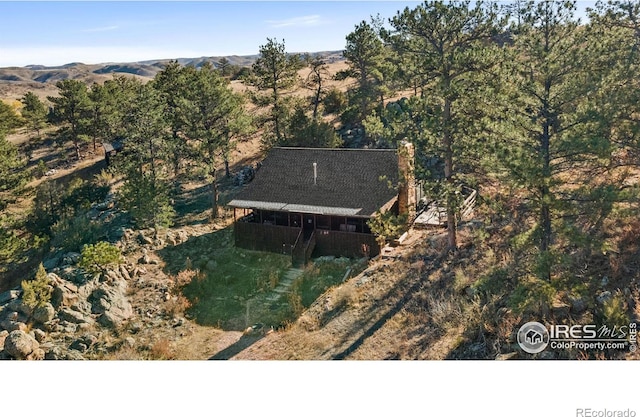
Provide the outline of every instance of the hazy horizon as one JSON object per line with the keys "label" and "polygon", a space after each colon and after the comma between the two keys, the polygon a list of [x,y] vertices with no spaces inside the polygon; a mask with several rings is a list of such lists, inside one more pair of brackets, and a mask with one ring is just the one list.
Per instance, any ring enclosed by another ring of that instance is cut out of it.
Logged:
{"label": "hazy horizon", "polygon": [[377,14],[387,19],[406,6],[414,7],[420,2],[412,1],[213,1],[181,2],[170,1],[120,2],[14,2],[0,1],[0,16],[12,16],[0,25],[0,67],[37,65],[58,66],[74,62],[93,64],[217,56],[255,55],[268,38],[284,39],[287,52],[310,52],[343,50],[345,46],[345,38],[359,22]]}

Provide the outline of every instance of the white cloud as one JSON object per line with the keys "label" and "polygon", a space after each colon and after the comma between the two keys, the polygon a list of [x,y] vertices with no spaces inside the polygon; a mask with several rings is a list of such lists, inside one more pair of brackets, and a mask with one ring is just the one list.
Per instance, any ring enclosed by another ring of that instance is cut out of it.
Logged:
{"label": "white cloud", "polygon": [[110,26],[100,27],[86,29],[81,31],[81,32],[85,33],[89,33],[104,32],[111,31],[119,29],[119,26],[115,25]]}
{"label": "white cloud", "polygon": [[298,27],[317,26],[322,23],[320,15],[309,15],[307,16],[302,16],[281,20],[269,20],[265,21],[273,28],[292,27]]}

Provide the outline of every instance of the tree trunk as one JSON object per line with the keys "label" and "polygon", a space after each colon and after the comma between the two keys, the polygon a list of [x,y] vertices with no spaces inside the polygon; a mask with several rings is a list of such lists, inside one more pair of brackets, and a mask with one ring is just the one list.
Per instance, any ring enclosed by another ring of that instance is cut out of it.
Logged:
{"label": "tree trunk", "polygon": [[216,169],[212,168],[211,174],[212,178],[212,182],[210,186],[211,188],[211,194],[212,214],[212,219],[216,219],[219,215],[218,202],[218,188],[216,178]]}
{"label": "tree trunk", "polygon": [[81,160],[80,145],[78,141],[76,141],[78,140],[74,141],[74,146],[76,154],[76,157],[79,162]]}
{"label": "tree trunk", "polygon": [[450,129],[451,109],[452,100],[448,96],[445,100],[443,116],[443,128],[444,168],[445,180],[449,186],[446,193],[447,223],[448,251],[457,251],[456,215],[456,206],[455,197],[453,194],[453,157],[452,144],[453,140]]}
{"label": "tree trunk", "polygon": [[[543,104],[544,120],[543,131],[540,140],[543,167],[542,172],[542,179],[543,183],[540,189],[541,206],[540,211],[540,249],[541,255],[546,255],[550,249],[552,233],[550,200],[551,196],[548,184],[551,178],[550,159],[550,128],[553,123],[553,118],[550,112],[549,106],[547,102]],[[545,259],[544,264],[544,268],[541,272],[542,278],[551,281],[551,274],[550,265]],[[546,82],[545,89],[548,95],[550,92],[550,83]]]}
{"label": "tree trunk", "polygon": [[321,93],[321,84],[319,84],[314,100],[313,116],[313,120],[316,120],[317,118],[317,113],[319,105]]}
{"label": "tree trunk", "polygon": [[225,155],[224,162],[225,170],[225,174],[226,178],[230,178],[231,176],[230,172],[229,161],[227,157]]}

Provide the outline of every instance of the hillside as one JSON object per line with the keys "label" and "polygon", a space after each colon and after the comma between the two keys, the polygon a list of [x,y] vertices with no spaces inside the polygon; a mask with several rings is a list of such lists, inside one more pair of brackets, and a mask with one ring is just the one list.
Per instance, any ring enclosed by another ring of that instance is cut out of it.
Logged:
{"label": "hillside", "polygon": [[[26,67],[8,67],[0,68],[0,98],[9,101],[19,99],[28,91],[32,91],[42,99],[58,93],[55,84],[58,80],[73,79],[84,81],[89,85],[96,82],[100,83],[112,78],[115,74],[132,76],[147,81],[151,79],[173,59],[160,59],[136,62],[92,64],[72,63],[60,66],[49,67],[40,65],[30,65]],[[216,67],[222,58],[226,58],[230,65],[242,67],[251,66],[258,55],[242,56],[233,55],[224,57],[219,56],[192,58],[175,58],[181,65],[199,67],[208,61]],[[341,50],[309,53],[313,56],[320,55],[327,57],[328,63],[343,61]]]}

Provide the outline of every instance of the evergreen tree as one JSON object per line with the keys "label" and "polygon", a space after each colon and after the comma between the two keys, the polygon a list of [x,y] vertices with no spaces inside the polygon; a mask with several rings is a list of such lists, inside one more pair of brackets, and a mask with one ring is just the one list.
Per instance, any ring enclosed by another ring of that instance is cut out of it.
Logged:
{"label": "evergreen tree", "polygon": [[496,4],[489,5],[479,2],[472,8],[469,1],[428,1],[414,9],[407,8],[391,19],[394,31],[388,35],[387,39],[397,52],[412,60],[414,67],[420,69],[419,78],[425,80],[425,100],[430,104],[421,106],[430,127],[425,133],[428,141],[418,145],[427,147],[444,160],[444,182],[438,188],[447,207],[448,246],[451,251],[457,248],[456,224],[457,209],[461,196],[461,161],[472,159],[466,155],[469,151],[468,144],[477,132],[478,110],[481,106],[482,94],[478,91],[483,85],[479,77],[498,62],[499,58],[491,41],[503,23],[499,21]]}
{"label": "evergreen tree", "polygon": [[171,134],[167,139],[167,146],[169,151],[171,163],[174,171],[174,175],[178,176],[182,162],[189,157],[189,149],[182,133],[185,123],[184,114],[181,110],[181,103],[188,89],[187,80],[187,74],[190,70],[183,67],[176,61],[171,61],[163,70],[156,75],[152,83],[153,87],[158,90],[165,105],[165,117],[168,121],[170,126]]}
{"label": "evergreen tree", "polygon": [[127,111],[124,119],[127,132],[126,149],[125,155],[119,159],[118,169],[125,175],[125,183],[120,194],[123,207],[131,213],[138,225],[144,227],[151,226],[162,227],[170,225],[174,213],[170,203],[168,180],[168,163],[169,155],[165,138],[169,129],[168,123],[164,117],[164,105],[159,93],[150,85],[139,85],[136,97],[131,106]]}
{"label": "evergreen tree", "polygon": [[28,92],[20,99],[23,106],[21,110],[21,114],[25,121],[29,129],[36,132],[38,138],[40,138],[40,132],[46,125],[47,110],[45,107],[43,102],[32,92]]}
{"label": "evergreen tree", "polygon": [[601,46],[590,30],[582,25],[575,17],[575,2],[547,1],[536,4],[529,4],[521,9],[520,25],[514,38],[513,55],[505,67],[507,76],[502,80],[503,91],[509,98],[509,107],[499,109],[505,115],[500,122],[497,163],[507,168],[511,182],[525,190],[530,202],[529,207],[535,214],[536,220],[532,230],[526,232],[537,248],[537,259],[533,268],[539,278],[549,281],[563,249],[572,244],[587,245],[584,232],[586,223],[590,223],[592,232],[599,228],[595,227],[610,211],[613,197],[609,185],[597,180],[610,157],[611,145],[598,126],[596,98],[600,93],[600,81],[604,68],[600,59]]}
{"label": "evergreen tree", "polygon": [[87,91],[87,87],[82,81],[68,79],[57,82],[56,86],[59,90],[59,97],[48,97],[48,100],[54,105],[52,114],[50,116],[53,123],[61,126],[58,133],[61,138],[69,140],[73,143],[77,159],[81,160],[81,144],[88,141],[88,127],[91,119],[90,114],[91,103]]}
{"label": "evergreen tree", "polygon": [[184,134],[196,147],[197,160],[207,167],[211,183],[212,218],[216,218],[218,214],[218,191],[217,178],[218,164],[222,161],[228,161],[229,153],[233,147],[232,140],[234,136],[243,134],[250,129],[250,121],[244,113],[242,97],[236,94],[231,90],[228,80],[224,79],[210,64],[206,63],[200,69],[188,68],[186,74],[187,80],[185,93],[180,105],[182,117],[184,121]]}
{"label": "evergreen tree", "polygon": [[326,93],[325,81],[329,78],[329,73],[327,64],[323,56],[318,56],[312,58],[308,55],[304,58],[310,70],[310,71],[307,77],[305,86],[309,89],[313,91],[312,103],[313,107],[313,111],[312,116],[314,120],[318,118],[318,108]]}
{"label": "evergreen tree", "polygon": [[348,121],[359,123],[371,113],[376,103],[381,107],[384,101],[384,97],[386,92],[385,83],[390,77],[391,67],[388,60],[389,52],[374,27],[375,21],[370,24],[364,20],[355,27],[354,31],[346,36],[346,46],[343,54],[349,67],[347,70],[339,72],[336,76],[338,80],[348,77],[356,78],[357,87],[350,89],[350,104],[355,107],[355,116]]}
{"label": "evergreen tree", "polygon": [[257,94],[252,97],[254,103],[260,107],[270,107],[270,112],[268,117],[265,121],[269,127],[269,131],[264,137],[263,142],[264,148],[269,148],[275,144],[281,144],[286,142],[286,131],[287,121],[290,116],[290,107],[285,94],[293,90],[299,82],[298,70],[302,68],[302,63],[298,55],[290,55],[286,53],[284,39],[281,44],[277,40],[268,38],[266,44],[260,46],[259,52],[260,56],[252,66],[252,75],[249,79],[249,83],[257,88],[259,92],[266,92],[266,94]]}
{"label": "evergreen tree", "polygon": [[[18,151],[18,148],[7,140],[0,131],[0,193],[7,192],[11,192],[19,188],[26,180],[28,175],[24,168],[26,164],[26,160],[22,158]],[[0,202],[0,209],[4,209],[4,202]]]}
{"label": "evergreen tree", "polygon": [[7,104],[0,100],[0,136],[4,137],[16,128],[20,127],[24,121],[20,117],[11,106]]}

